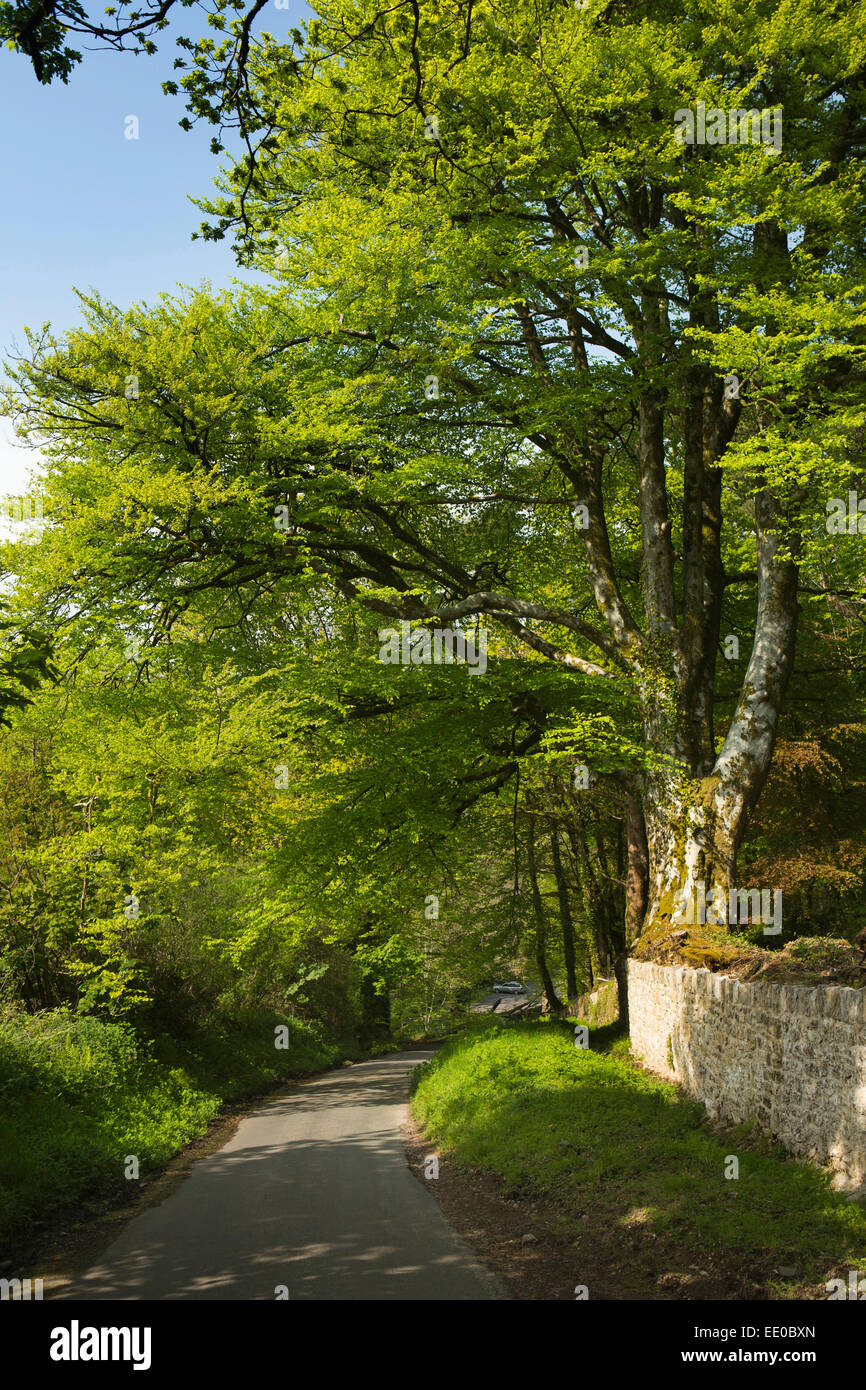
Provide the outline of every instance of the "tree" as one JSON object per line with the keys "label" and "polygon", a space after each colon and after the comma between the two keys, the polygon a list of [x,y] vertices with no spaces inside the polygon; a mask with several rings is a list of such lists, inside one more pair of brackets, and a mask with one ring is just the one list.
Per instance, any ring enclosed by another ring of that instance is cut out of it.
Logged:
{"label": "tree", "polygon": [[556,881],[563,937],[563,949],[566,972],[567,994],[569,1001],[579,995],[575,967],[574,936],[573,921],[569,891],[563,867],[560,849],[558,828],[554,825],[551,832],[551,848]]}
{"label": "tree", "polygon": [[[312,586],[324,605],[429,626],[492,623],[509,661],[523,662],[514,697],[522,721],[467,774],[462,808],[503,787],[555,732],[559,751],[622,778],[628,797],[628,921],[644,954],[669,935],[678,894],[734,885],[738,847],[767,775],[795,650],[800,583],[834,589],[821,578],[848,544],[825,530],[827,495],[844,495],[862,470],[863,412],[863,66],[855,19],[828,4],[760,5],[725,22],[707,7],[526,5],[414,11],[333,0],[310,27],[300,66],[270,39],[250,51],[249,101],[272,136],[227,171],[220,197],[204,203],[206,235],[236,234],[239,258],[272,271],[278,290],[120,314],[94,303],[90,329],[61,345],[46,340],[19,369],[19,403],[32,427],[54,434],[68,456],[56,465],[57,489],[87,494],[86,470],[114,474],[114,516],[137,516],[76,570],[75,588],[98,597],[108,582],[145,593],[167,621],[208,588],[249,614],[285,587]],[[682,144],[676,115],[701,103],[710,111],[782,110],[783,144]],[[735,585],[748,659],[726,662],[719,694],[724,614]],[[358,713],[390,718],[394,702],[359,693]],[[120,385],[138,367],[140,395],[125,402]]]}
{"label": "tree", "polygon": [[[0,616],[0,632],[3,636],[5,649],[0,668],[0,726],[10,727],[12,711],[25,708],[43,683],[55,679],[57,672],[52,660],[54,646],[48,635],[17,623],[14,619]],[[0,605],[0,614],[4,613],[5,605]]]}
{"label": "tree", "polygon": [[[224,182],[225,197],[207,203],[211,234],[235,227],[241,255],[252,258],[287,229],[280,264],[288,285],[303,284],[308,311],[297,330],[321,331],[324,322],[370,344],[364,386],[423,369],[440,384],[440,414],[460,429],[469,406],[486,429],[514,427],[541,453],[581,517],[585,581],[597,611],[594,625],[577,605],[561,608],[498,582],[438,609],[440,616],[493,613],[533,648],[602,688],[615,671],[631,689],[650,755],[639,779],[652,875],[645,934],[667,933],[678,893],[733,884],[738,847],[770,767],[779,715],[794,659],[800,571],[825,546],[825,501],[859,476],[863,437],[863,220],[864,66],[854,18],[827,6],[761,4],[727,24],[707,7],[487,6],[460,13],[395,11],[387,21],[369,5],[334,2],[311,29],[302,71],[281,73],[278,50],[265,46],[254,63],[253,91],[281,138],[256,164],[242,159]],[[757,586],[751,651],[723,737],[717,738],[715,706],[723,597],[733,583]],[[724,119],[723,145],[682,143],[682,113],[701,104]],[[755,104],[785,126],[782,143],[739,143]],[[622,478],[628,474],[638,500],[623,507]],[[566,632],[581,654],[558,646],[556,632]]]}
{"label": "tree", "polygon": [[[152,54],[157,49],[153,37],[168,27],[170,12],[193,8],[205,15],[209,24],[218,31],[228,28],[233,42],[227,43],[226,76],[231,75],[236,86],[243,81],[252,25],[268,0],[255,0],[247,7],[239,0],[215,0],[212,9],[197,0],[145,0],[140,9],[135,9],[125,0],[97,15],[91,14],[76,0],[5,0],[0,7],[0,37],[10,49],[20,52],[30,60],[37,80],[46,85],[58,77],[65,83],[82,58],[81,53],[65,45],[68,36],[80,36],[94,42],[97,48]],[[178,44],[202,56],[214,54],[214,42],[196,44],[181,35]],[[227,25],[225,11],[244,12],[242,17]]]}
{"label": "tree", "polygon": [[548,1006],[552,1014],[558,1016],[564,1012],[564,1006],[558,995],[551,975],[547,958],[547,922],[539,884],[539,872],[536,857],[536,817],[530,814],[527,836],[527,862],[534,921],[533,939],[535,962],[540,976]]}

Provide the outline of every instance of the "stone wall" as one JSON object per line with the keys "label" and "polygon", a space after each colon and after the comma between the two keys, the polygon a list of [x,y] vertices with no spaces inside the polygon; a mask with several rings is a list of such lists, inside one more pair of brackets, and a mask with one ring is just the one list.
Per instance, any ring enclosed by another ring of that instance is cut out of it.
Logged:
{"label": "stone wall", "polygon": [[651,1071],[680,1083],[690,1096],[704,1101],[711,1117],[734,1124],[752,1119],[793,1154],[836,1169],[834,1185],[851,1191],[866,1185],[866,990],[740,982],[708,971],[629,961],[628,982],[631,1045]]}

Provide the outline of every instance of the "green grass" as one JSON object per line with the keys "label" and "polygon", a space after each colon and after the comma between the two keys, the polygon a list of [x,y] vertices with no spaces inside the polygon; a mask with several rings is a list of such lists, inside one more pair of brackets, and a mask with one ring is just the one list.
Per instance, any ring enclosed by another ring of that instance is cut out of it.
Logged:
{"label": "green grass", "polygon": [[189,1141],[205,1133],[226,1102],[258,1094],[283,1078],[315,1072],[346,1057],[346,1051],[314,1030],[292,1022],[289,1049],[274,1047],[274,1023],[283,1021],[261,1013],[180,1042],[163,1039],[158,1047],[137,1035],[131,1027],[53,1010],[34,1016],[11,1011],[0,1016],[0,1248],[7,1257],[28,1242],[37,1226],[67,1207],[131,1196],[139,1184],[123,1177],[126,1155],[137,1156],[140,1180],[153,1175]]}
{"label": "green grass", "polygon": [[[567,1220],[590,1208],[613,1226],[636,1216],[656,1231],[688,1241],[718,1243],[733,1255],[798,1255],[806,1277],[815,1283],[840,1262],[866,1270],[866,1209],[831,1190],[827,1176],[815,1167],[744,1146],[748,1129],[721,1139],[707,1129],[703,1105],[681,1098],[675,1086],[650,1076],[627,1059],[627,1039],[604,1038],[605,1052],[575,1049],[569,1030],[555,1025],[525,1023],[478,1028],[450,1043],[414,1076],[412,1111],[428,1138],[465,1164],[499,1175],[511,1195],[541,1196],[559,1204]],[[725,1179],[725,1158],[733,1153],[739,1158],[739,1178]]]}

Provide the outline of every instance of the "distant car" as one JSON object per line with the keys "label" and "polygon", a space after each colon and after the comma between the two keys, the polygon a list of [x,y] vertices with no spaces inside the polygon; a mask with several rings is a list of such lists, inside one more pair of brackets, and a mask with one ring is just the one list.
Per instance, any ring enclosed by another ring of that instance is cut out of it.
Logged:
{"label": "distant car", "polygon": [[493,985],[493,992],[511,994],[522,994],[527,992],[525,986],[515,981],[511,981],[500,984]]}

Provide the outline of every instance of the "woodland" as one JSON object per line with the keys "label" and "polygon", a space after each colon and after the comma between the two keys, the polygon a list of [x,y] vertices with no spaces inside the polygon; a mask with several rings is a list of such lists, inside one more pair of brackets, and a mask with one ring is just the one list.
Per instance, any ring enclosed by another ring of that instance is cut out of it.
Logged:
{"label": "woodland", "polygon": [[[40,453],[40,520],[4,545],[0,992],[10,1095],[50,1033],[72,1048],[122,1048],[207,1077],[218,1038],[226,1072],[256,1038],[248,1079],[275,1065],[274,1028],[284,1024],[320,1060],[444,1031],[502,974],[540,980],[554,1015],[604,977],[623,981],[627,957],[788,969],[803,978],[861,981],[864,870],[864,604],[866,309],[864,302],[866,83],[862,7],[825,0],[758,0],[747,7],[643,2],[319,0],[312,20],[278,40],[262,4],[217,0],[206,10],[212,38],[185,39],[182,2],[88,19],[77,3],[0,5],[0,29],[42,80],[87,81],[87,64],[69,43],[180,47],[166,99],[186,102],[181,124],[210,123],[214,164],[196,194],[202,238],[231,239],[243,279],[218,291],[205,285],[127,306],[82,294],[83,327],[42,326],[7,364],[6,412]],[[768,937],[757,921],[677,927],[676,899],[698,887],[782,892],[782,933]],[[781,113],[781,142],[684,143],[675,112],[708,108]],[[381,660],[383,630],[412,631],[403,660]],[[454,633],[454,660],[430,660],[431,636]],[[459,657],[484,643],[484,669]]]}

